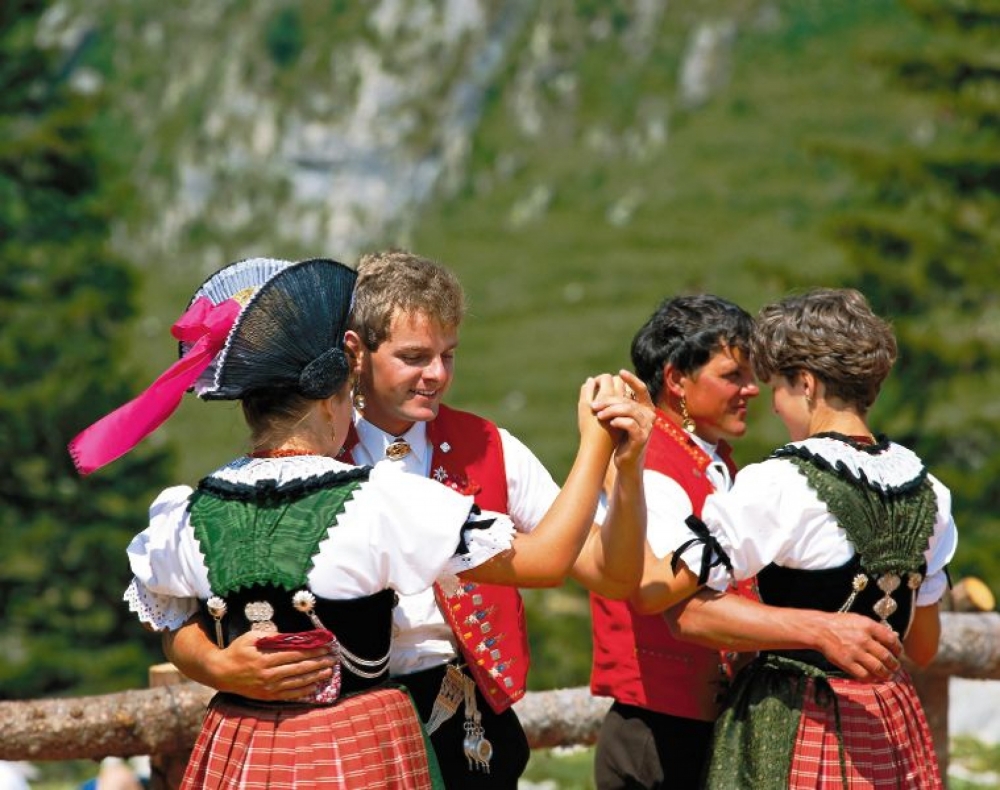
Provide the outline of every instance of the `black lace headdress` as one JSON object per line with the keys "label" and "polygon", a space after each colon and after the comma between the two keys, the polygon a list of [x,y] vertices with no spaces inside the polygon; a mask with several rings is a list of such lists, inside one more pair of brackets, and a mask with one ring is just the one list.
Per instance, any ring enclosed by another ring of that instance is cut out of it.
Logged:
{"label": "black lace headdress", "polygon": [[342,347],[357,273],[343,264],[326,258],[292,262],[258,257],[234,263],[217,272],[200,287],[170,332],[180,341],[180,359],[141,394],[85,429],[67,447],[80,474],[89,474],[126,453],[155,430],[175,411],[185,391],[192,391],[204,399],[240,399],[250,392],[272,389],[286,389],[316,400],[331,396],[347,379],[350,370]]}

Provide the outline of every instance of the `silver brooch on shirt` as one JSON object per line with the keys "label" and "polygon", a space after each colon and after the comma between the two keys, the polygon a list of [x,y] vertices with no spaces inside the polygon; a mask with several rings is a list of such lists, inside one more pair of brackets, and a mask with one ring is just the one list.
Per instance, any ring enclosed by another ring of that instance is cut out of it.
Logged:
{"label": "silver brooch on shirt", "polygon": [[385,452],[386,457],[393,461],[402,459],[410,453],[411,449],[410,445],[402,437],[397,437],[386,447]]}

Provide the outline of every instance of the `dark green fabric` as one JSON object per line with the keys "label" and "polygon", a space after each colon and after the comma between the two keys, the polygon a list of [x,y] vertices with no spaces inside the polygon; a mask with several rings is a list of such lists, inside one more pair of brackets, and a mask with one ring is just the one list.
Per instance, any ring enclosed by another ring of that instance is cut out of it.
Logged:
{"label": "dark green fabric", "polygon": [[200,488],[192,497],[190,507],[192,525],[207,566],[212,593],[223,597],[237,590],[254,585],[273,585],[290,591],[306,586],[308,573],[319,544],[336,523],[348,499],[352,497],[360,481],[350,481],[342,484],[307,493],[295,499],[277,498],[266,495],[255,497],[251,488],[246,499],[224,498]]}
{"label": "dark green fabric", "polygon": [[[769,655],[757,659],[738,674],[726,705],[715,726],[714,741],[704,787],[714,790],[782,790],[787,789],[793,751],[809,679],[815,679],[817,700],[834,706],[840,732],[837,699],[822,670],[786,657]],[[841,748],[842,775],[846,777],[843,749]]]}
{"label": "dark green fabric", "polygon": [[873,577],[890,571],[901,574],[921,568],[925,560],[924,554],[934,529],[937,511],[936,497],[929,481],[924,479],[920,485],[906,491],[888,493],[863,481],[847,478],[800,457],[789,457],[789,461],[797,467],[846,533],[860,555],[862,567]]}

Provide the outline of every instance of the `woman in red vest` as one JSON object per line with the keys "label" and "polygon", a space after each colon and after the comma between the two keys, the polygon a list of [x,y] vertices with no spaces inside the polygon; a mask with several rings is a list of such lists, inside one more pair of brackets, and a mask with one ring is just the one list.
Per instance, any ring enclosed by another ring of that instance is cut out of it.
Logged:
{"label": "woman in red vest", "polygon": [[698,516],[708,495],[730,489],[735,471],[726,440],[742,436],[747,428],[747,403],[759,393],[750,365],[749,345],[754,322],[739,306],[715,296],[699,295],[666,299],[634,337],[631,352],[636,372],[645,382],[658,411],[647,450],[644,479],[648,513],[646,562],[641,585],[628,603],[592,596],[594,640],[593,693],[615,699],[600,731],[595,758],[595,777],[599,790],[646,788],[696,789],[700,784],[724,685],[729,679],[731,655],[721,649],[755,650],[770,647],[807,647],[817,650],[862,679],[887,671],[880,659],[899,647],[890,630],[861,616],[832,616],[822,612],[801,610],[775,618],[775,612],[744,596],[726,595],[714,603],[712,630],[706,629],[693,642],[674,635],[663,613],[684,596],[673,591],[672,555],[676,531],[690,515]]}
{"label": "woman in red vest", "polygon": [[[873,433],[866,417],[896,359],[896,340],[889,325],[874,314],[862,294],[851,289],[817,289],[761,309],[752,340],[753,367],[773,391],[773,408],[787,427],[791,441],[762,462],[744,468],[731,491],[708,497],[698,518],[674,539],[678,561],[673,594],[686,594],[705,583],[719,591],[733,580],[755,577],[761,600],[777,608],[779,621],[808,607],[829,612],[834,618],[862,617],[900,634],[908,658],[925,666],[936,653],[940,631],[938,604],[947,587],[946,567],[956,549],[957,533],[951,513],[951,495],[912,451]],[[740,671],[716,728],[705,786],[715,790],[746,788],[940,788],[942,784],[924,712],[905,669],[861,683],[817,651],[773,645]],[[689,622],[684,628],[689,635],[698,630]]]}
{"label": "woman in red vest", "polygon": [[[712,491],[728,489],[735,471],[726,439],[741,437],[747,429],[747,404],[759,393],[749,362],[748,344],[753,319],[737,305],[709,294],[665,300],[633,339],[631,354],[636,373],[646,384],[656,408],[656,417],[646,456],[644,481],[647,503],[647,573],[642,584],[655,586],[655,579],[648,578],[669,556],[661,535],[661,526],[701,512],[702,503]],[[593,646],[592,693],[615,698],[600,731],[595,758],[595,775],[598,788],[690,788],[698,785],[716,715],[719,681],[723,679],[720,652],[675,639],[660,613],[666,606],[636,598],[633,602],[614,601],[592,594]]]}

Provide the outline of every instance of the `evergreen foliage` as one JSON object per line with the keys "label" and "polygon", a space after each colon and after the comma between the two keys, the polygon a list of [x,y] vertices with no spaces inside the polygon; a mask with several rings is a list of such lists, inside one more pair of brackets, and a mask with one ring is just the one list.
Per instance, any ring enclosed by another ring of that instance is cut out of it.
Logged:
{"label": "evergreen foliage", "polygon": [[79,479],[66,450],[66,439],[129,397],[132,387],[108,378],[109,360],[122,354],[121,330],[133,313],[134,273],[107,250],[108,218],[102,200],[103,188],[87,127],[96,106],[71,92],[63,79],[60,59],[36,45],[38,23],[48,4],[39,0],[20,0],[0,5],[0,108],[0,313],[0,367],[5,373],[0,393],[0,527],[0,698],[28,698],[101,692],[145,685],[145,668],[161,659],[155,639],[144,634],[120,598],[130,578],[124,548],[143,521],[153,487],[164,475],[166,456],[142,451],[89,479]]}
{"label": "evergreen foliage", "polygon": [[955,517],[962,534],[956,565],[959,575],[976,574],[1000,590],[1000,489],[994,483],[1000,473],[1000,409],[991,394],[1000,379],[1000,294],[991,286],[1000,265],[1000,55],[997,45],[1000,5],[993,0],[908,1],[907,5],[928,27],[924,47],[885,54],[880,60],[902,86],[926,98],[933,112],[915,131],[909,144],[883,149],[855,149],[848,156],[866,186],[864,206],[838,218],[835,229],[850,253],[852,283],[867,295],[877,310],[893,320],[900,344],[899,362],[880,400],[887,432],[894,438],[917,449],[953,492]]}

